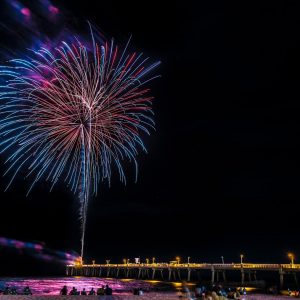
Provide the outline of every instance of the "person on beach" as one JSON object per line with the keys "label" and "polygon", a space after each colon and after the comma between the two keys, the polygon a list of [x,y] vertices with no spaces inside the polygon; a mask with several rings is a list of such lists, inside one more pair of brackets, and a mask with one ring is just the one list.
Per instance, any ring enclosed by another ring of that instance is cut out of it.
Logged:
{"label": "person on beach", "polygon": [[273,286],[272,286],[267,289],[267,293],[271,294],[276,295],[278,294],[278,290],[276,285],[275,285]]}
{"label": "person on beach", "polygon": [[143,288],[134,288],[133,293],[133,295],[137,295],[140,296],[144,294],[143,290],[141,289]]}
{"label": "person on beach", "polygon": [[106,285],[105,294],[106,295],[110,296],[111,294],[112,296],[112,289],[108,286],[110,285]]}
{"label": "person on beach", "polygon": [[3,293],[4,295],[8,295],[11,294],[11,290],[10,290],[9,286],[6,286],[4,292]]}
{"label": "person on beach", "polygon": [[191,296],[189,289],[187,286],[185,281],[182,282],[181,297],[189,299]]}
{"label": "person on beach", "polygon": [[213,300],[219,300],[219,297],[216,291],[212,291],[211,295]]}
{"label": "person on beach", "polygon": [[95,291],[94,288],[90,288],[92,289],[90,290],[88,295],[95,295]]}
{"label": "person on beach", "polygon": [[23,291],[23,295],[32,295],[32,293],[29,287],[30,286],[26,286]]}
{"label": "person on beach", "polygon": [[102,287],[97,289],[97,295],[105,295],[105,288],[103,284]]}
{"label": "person on beach", "polygon": [[204,299],[207,300],[213,300],[212,293],[212,292],[213,291],[209,290],[205,292],[205,295]]}
{"label": "person on beach", "polygon": [[239,292],[238,292],[236,288],[234,289],[228,293],[228,298],[231,299],[240,299],[241,296]]}
{"label": "person on beach", "polygon": [[75,287],[73,287],[69,294],[70,295],[78,295],[79,293]]}
{"label": "person on beach", "polygon": [[202,290],[199,284],[195,289],[195,294],[196,298],[200,298],[202,295]]}
{"label": "person on beach", "polygon": [[143,290],[141,289],[143,288],[139,288],[138,291],[138,295],[140,296],[144,294]]}
{"label": "person on beach", "polygon": [[81,295],[87,295],[87,293],[84,287],[82,291],[81,290]]}
{"label": "person on beach", "polygon": [[60,292],[60,295],[67,295],[68,293],[67,286],[66,285],[64,286],[63,287]]}

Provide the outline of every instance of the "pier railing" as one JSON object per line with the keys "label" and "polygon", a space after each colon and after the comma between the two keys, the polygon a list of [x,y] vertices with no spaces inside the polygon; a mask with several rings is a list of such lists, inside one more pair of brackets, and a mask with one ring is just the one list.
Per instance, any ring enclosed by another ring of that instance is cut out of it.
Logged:
{"label": "pier railing", "polygon": [[142,263],[137,264],[135,263],[128,263],[124,264],[80,264],[68,265],[67,268],[73,267],[78,268],[121,268],[164,268],[183,268],[212,269],[232,270],[239,269],[269,270],[292,269],[300,270],[300,264],[273,264],[241,263],[221,264],[199,263],[184,263],[180,264],[160,263],[148,263],[150,264]]}
{"label": "pier railing", "polygon": [[220,281],[220,274],[224,283],[226,280],[226,271],[236,271],[241,273],[241,284],[243,285],[248,277],[248,282],[257,282],[257,271],[269,271],[279,273],[280,285],[282,288],[284,280],[284,275],[288,274],[292,274],[298,285],[296,273],[300,272],[300,264],[274,264],[252,263],[210,264],[212,263],[151,263],[134,263],[112,264],[108,263],[104,264],[80,264],[68,265],[66,268],[66,272],[67,276],[88,276],[126,278],[149,279],[154,279],[158,276],[163,280],[180,280],[184,276],[186,281],[190,281],[192,273],[197,273],[198,277],[201,270],[208,270],[211,274],[211,283],[218,282]]}

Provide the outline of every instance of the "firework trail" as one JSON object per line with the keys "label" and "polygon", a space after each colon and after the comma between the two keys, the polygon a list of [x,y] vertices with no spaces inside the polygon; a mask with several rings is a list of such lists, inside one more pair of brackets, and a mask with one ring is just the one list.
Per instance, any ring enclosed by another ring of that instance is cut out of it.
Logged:
{"label": "firework trail", "polygon": [[148,81],[156,77],[147,76],[159,63],[148,64],[148,58],[136,53],[128,54],[128,43],[122,52],[113,42],[98,42],[91,30],[91,43],[87,44],[77,39],[72,43],[62,42],[60,46],[50,50],[45,48],[33,52],[29,59],[13,59],[8,66],[0,67],[0,75],[4,76],[6,82],[0,88],[0,117],[1,153],[11,150],[6,161],[9,165],[5,174],[12,173],[7,189],[21,169],[27,169],[27,177],[33,178],[28,194],[36,183],[43,178],[51,182],[51,189],[62,178],[72,191],[78,195],[80,203],[80,214],[82,223],[81,256],[83,258],[87,209],[89,198],[96,194],[100,181],[111,179],[112,169],[116,166],[121,181],[125,182],[125,175],[122,164],[125,159],[134,163],[137,176],[137,165],[136,158],[139,149],[146,150],[141,138],[141,133],[149,134],[149,130],[154,127],[149,89],[144,86]]}
{"label": "firework trail", "polygon": [[5,238],[6,237],[0,237],[0,246],[5,248],[19,251],[19,253],[25,253],[32,256],[42,260],[49,261],[54,261],[65,264],[73,264],[79,259],[78,254],[71,252],[66,252],[54,250],[46,247],[44,243],[35,243],[17,240]]}

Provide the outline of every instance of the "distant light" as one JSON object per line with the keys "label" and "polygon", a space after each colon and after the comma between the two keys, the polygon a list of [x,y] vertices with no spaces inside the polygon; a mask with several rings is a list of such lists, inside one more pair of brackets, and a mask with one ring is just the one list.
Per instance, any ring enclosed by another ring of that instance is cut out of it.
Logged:
{"label": "distant light", "polygon": [[30,17],[31,13],[30,9],[29,9],[25,7],[21,9],[21,12],[24,16],[29,17]]}
{"label": "distant light", "polygon": [[51,13],[55,14],[59,13],[59,9],[56,7],[52,5],[51,4],[48,8]]}
{"label": "distant light", "polygon": [[43,246],[39,244],[35,244],[34,247],[35,250],[41,251],[43,248]]}

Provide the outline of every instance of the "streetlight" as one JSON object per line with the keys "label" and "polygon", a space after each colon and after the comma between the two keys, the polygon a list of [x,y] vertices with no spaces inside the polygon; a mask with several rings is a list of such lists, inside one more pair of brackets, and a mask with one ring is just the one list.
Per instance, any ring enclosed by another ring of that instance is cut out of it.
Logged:
{"label": "streetlight", "polygon": [[224,264],[224,258],[225,257],[221,256],[222,264]]}
{"label": "streetlight", "polygon": [[241,254],[240,253],[241,265],[243,264],[243,260],[244,256],[245,255]]}
{"label": "streetlight", "polygon": [[293,253],[288,253],[288,257],[289,257],[291,261],[292,269],[294,266],[294,261],[295,257]]}
{"label": "streetlight", "polygon": [[92,260],[92,264],[94,267],[95,263],[95,260]]}
{"label": "streetlight", "polygon": [[190,257],[188,257],[188,266],[190,262]]}
{"label": "streetlight", "polygon": [[149,258],[146,258],[146,263],[148,266],[149,262]]}
{"label": "streetlight", "polygon": [[155,264],[155,257],[153,257],[152,260],[152,264]]}
{"label": "streetlight", "polygon": [[126,265],[126,261],[127,261],[125,257],[123,260],[124,265]]}
{"label": "streetlight", "polygon": [[178,256],[177,255],[176,259],[178,266],[180,263],[180,257]]}

